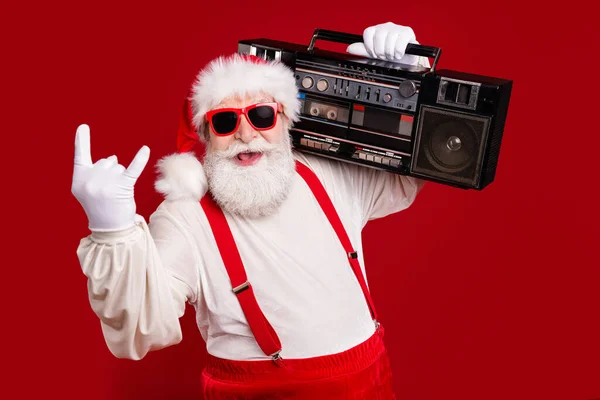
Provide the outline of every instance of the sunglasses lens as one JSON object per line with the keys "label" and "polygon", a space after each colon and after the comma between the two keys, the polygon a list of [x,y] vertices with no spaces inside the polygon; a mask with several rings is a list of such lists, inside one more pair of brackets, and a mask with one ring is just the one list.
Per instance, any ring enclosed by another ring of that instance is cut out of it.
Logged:
{"label": "sunglasses lens", "polygon": [[231,133],[235,129],[237,122],[237,116],[236,112],[226,111],[216,113],[212,117],[212,124],[214,129],[217,134],[224,134]]}
{"label": "sunglasses lens", "polygon": [[250,120],[255,127],[259,129],[271,127],[274,123],[275,117],[275,113],[272,107],[268,106],[258,106],[248,111],[248,116]]}

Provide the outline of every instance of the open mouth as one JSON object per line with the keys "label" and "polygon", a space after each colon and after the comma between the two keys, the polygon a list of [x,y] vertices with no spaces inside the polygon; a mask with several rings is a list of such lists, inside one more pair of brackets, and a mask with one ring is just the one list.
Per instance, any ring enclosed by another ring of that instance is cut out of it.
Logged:
{"label": "open mouth", "polygon": [[234,159],[239,165],[247,166],[255,164],[262,157],[263,153],[259,152],[242,152],[235,156]]}

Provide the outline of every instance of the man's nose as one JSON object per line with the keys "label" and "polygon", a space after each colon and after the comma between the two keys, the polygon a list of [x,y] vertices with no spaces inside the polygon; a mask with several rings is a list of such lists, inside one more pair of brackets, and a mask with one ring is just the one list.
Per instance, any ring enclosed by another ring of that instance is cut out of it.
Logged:
{"label": "man's nose", "polygon": [[240,118],[241,118],[240,123],[237,130],[235,134],[236,139],[238,139],[245,143],[248,143],[258,137],[258,133],[249,123],[244,115],[241,115]]}

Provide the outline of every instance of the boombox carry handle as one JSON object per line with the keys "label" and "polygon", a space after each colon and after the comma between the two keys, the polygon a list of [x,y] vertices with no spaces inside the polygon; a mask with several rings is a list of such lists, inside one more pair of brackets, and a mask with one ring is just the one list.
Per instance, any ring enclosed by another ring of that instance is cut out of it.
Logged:
{"label": "boombox carry handle", "polygon": [[[341,43],[348,44],[359,42],[363,42],[363,36],[359,35],[316,28],[314,32],[307,50],[313,53],[315,43],[318,39]],[[434,58],[430,71],[434,73],[441,52],[440,48],[409,43],[407,46],[405,54]]]}

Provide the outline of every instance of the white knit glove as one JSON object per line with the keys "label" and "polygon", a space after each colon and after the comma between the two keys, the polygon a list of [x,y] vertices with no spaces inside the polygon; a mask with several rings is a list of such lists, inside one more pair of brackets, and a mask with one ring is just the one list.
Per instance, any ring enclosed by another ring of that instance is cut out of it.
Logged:
{"label": "white knit glove", "polygon": [[99,160],[92,164],[90,145],[90,131],[88,125],[83,124],[78,127],[75,140],[74,170],[71,190],[73,194],[81,204],[88,218],[89,230],[104,232],[124,230],[135,225],[136,205],[134,199],[134,185],[148,162],[150,151],[148,147],[144,146],[140,149],[127,169],[118,163],[115,155]]}
{"label": "white knit glove", "polygon": [[410,65],[428,65],[428,60],[422,57],[411,55],[405,55],[406,48],[409,43],[418,44],[412,28],[395,24],[391,22],[377,25],[366,28],[363,33],[363,43],[353,43],[347,49],[348,53],[375,59],[380,59]]}

